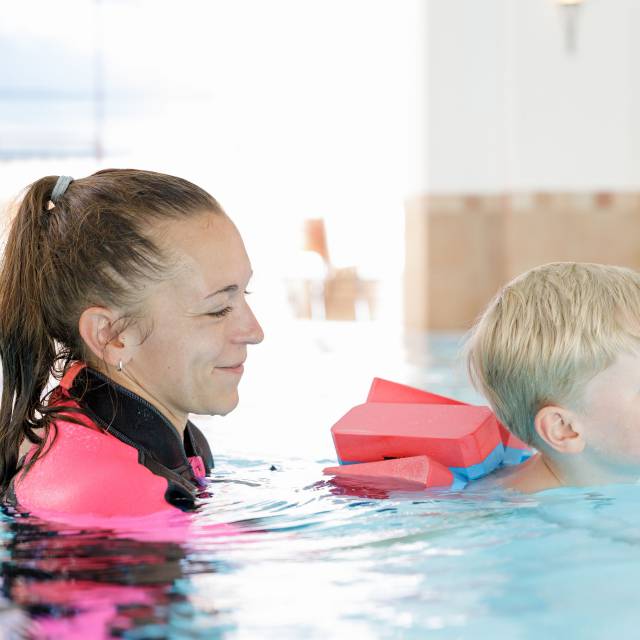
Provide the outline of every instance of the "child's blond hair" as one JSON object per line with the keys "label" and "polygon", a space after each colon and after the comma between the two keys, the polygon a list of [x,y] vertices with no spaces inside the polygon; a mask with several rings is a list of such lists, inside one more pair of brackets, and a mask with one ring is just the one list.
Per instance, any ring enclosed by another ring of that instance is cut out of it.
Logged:
{"label": "child's blond hair", "polygon": [[490,303],[472,330],[466,346],[469,375],[475,387],[484,394],[498,417],[512,432],[527,443],[535,445],[537,440],[533,421],[540,408],[552,404],[579,409],[585,384],[598,373],[611,365],[619,353],[640,349],[640,274],[628,268],[588,263],[567,262],[546,264],[529,270],[506,285]]}

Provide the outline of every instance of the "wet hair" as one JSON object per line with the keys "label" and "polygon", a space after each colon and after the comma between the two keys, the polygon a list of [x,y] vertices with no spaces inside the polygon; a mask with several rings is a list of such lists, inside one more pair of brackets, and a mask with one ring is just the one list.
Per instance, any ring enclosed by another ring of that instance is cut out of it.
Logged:
{"label": "wet hair", "polygon": [[[38,446],[29,466],[40,456],[54,416],[63,409],[47,405],[47,386],[52,375],[58,379],[70,361],[87,359],[89,353],[79,333],[79,319],[84,310],[92,306],[103,306],[121,310],[123,322],[143,315],[144,290],[150,281],[163,280],[172,268],[172,260],[155,233],[163,223],[212,212],[222,214],[223,210],[215,199],[201,188],[181,178],[154,172],[129,169],[108,169],[72,182],[54,204],[50,197],[59,176],[45,176],[27,187],[11,223],[0,271],[0,356],[3,378],[0,405],[0,492],[5,491],[16,470],[20,445],[24,437]],[[44,428],[42,436],[34,430]]]}
{"label": "wet hair", "polygon": [[556,404],[577,410],[582,406],[585,384],[598,373],[610,366],[621,353],[638,351],[640,347],[640,273],[628,268],[590,263],[567,263],[548,264],[529,270],[505,286],[490,303],[470,334],[466,347],[468,368],[472,382],[484,394],[500,420],[519,438],[535,446],[538,442],[534,421],[537,412],[545,406]]}

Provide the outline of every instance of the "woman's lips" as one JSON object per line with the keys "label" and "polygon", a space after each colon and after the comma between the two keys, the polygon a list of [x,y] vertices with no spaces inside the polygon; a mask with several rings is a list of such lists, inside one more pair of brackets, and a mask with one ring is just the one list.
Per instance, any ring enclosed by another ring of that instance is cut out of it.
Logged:
{"label": "woman's lips", "polygon": [[243,363],[240,363],[240,364],[228,367],[216,367],[219,369],[223,371],[238,375],[242,375],[244,368]]}

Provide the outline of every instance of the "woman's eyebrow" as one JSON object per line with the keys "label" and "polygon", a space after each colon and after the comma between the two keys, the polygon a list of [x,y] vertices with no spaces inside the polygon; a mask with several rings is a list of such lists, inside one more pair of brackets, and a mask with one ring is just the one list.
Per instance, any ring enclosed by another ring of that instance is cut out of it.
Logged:
{"label": "woman's eyebrow", "polygon": [[205,300],[221,293],[229,293],[237,291],[239,289],[238,285],[234,284],[225,287],[213,293],[209,294],[204,298]]}
{"label": "woman's eyebrow", "polygon": [[[209,294],[204,298],[205,300],[210,298],[221,293],[232,293],[238,291],[240,287],[236,284],[231,284],[213,293]],[[249,281],[253,275],[253,271],[251,271],[249,275]]]}

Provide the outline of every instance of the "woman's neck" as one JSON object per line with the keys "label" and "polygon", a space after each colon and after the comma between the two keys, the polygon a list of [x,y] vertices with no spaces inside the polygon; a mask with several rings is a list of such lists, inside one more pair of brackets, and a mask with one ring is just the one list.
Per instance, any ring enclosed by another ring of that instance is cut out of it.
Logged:
{"label": "woman's neck", "polygon": [[184,433],[188,419],[188,414],[179,412],[170,408],[163,403],[145,388],[130,371],[124,371],[120,372],[113,369],[106,371],[104,365],[100,367],[91,365],[95,370],[148,402],[168,420],[177,431],[182,439],[184,437]]}

